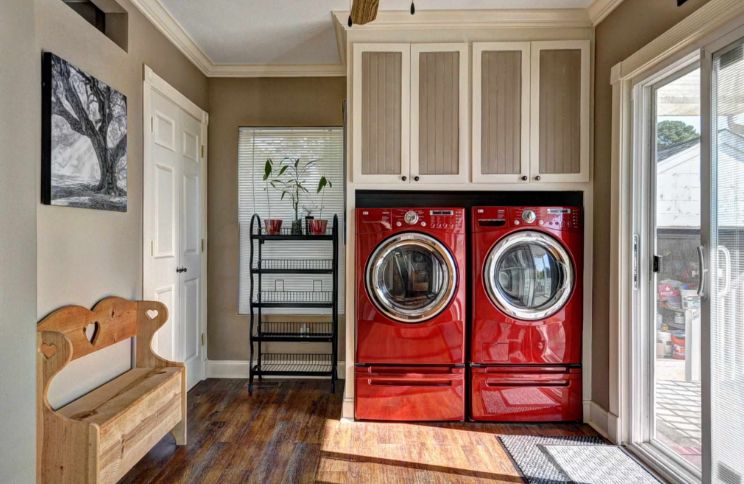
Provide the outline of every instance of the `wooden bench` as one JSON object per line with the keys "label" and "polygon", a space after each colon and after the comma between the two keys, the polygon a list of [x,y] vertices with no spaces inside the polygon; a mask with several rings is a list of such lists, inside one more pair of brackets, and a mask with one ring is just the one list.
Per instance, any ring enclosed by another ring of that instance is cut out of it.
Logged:
{"label": "wooden bench", "polygon": [[[152,336],[167,320],[167,308],[159,302],[133,301],[111,297],[101,301],[91,310],[78,306],[68,306],[55,311],[38,324],[37,345],[37,427],[39,443],[37,451],[38,481],[44,483],[115,483],[170,431],[174,435],[177,445],[186,445],[186,377],[184,364],[161,359],[151,349]],[[132,337],[136,337],[136,352],[134,368],[70,403],[56,410],[49,405],[47,394],[52,379],[71,361]]]}

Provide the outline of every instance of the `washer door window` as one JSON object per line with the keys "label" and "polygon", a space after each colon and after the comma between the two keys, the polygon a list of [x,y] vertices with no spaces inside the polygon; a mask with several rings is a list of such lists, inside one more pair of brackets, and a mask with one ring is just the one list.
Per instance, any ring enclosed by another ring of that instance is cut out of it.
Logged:
{"label": "washer door window", "polygon": [[403,233],[391,237],[382,242],[371,256],[366,272],[366,281],[367,289],[375,306],[388,317],[397,321],[407,323],[416,323],[432,318],[445,309],[453,297],[457,283],[457,271],[454,260],[448,250],[436,239],[420,233]]}
{"label": "washer door window", "polygon": [[557,240],[542,233],[531,231],[522,231],[510,235],[500,240],[491,250],[487,258],[484,270],[484,280],[487,291],[492,302],[504,312],[518,319],[533,321],[546,318],[558,312],[565,304],[571,293],[574,279],[571,261],[567,252]]}

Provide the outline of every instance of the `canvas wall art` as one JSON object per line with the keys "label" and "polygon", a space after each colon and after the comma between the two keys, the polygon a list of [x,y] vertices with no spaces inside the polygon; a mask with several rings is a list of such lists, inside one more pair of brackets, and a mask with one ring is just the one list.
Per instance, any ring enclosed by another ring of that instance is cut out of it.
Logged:
{"label": "canvas wall art", "polygon": [[44,53],[42,71],[43,75],[42,138],[42,203],[54,205],[126,212],[127,208],[127,100],[125,95],[52,53]]}

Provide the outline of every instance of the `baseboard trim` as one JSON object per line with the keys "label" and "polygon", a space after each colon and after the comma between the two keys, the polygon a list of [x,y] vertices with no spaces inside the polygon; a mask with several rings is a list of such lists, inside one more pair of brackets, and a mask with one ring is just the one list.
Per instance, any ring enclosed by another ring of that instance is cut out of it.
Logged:
{"label": "baseboard trim", "polygon": [[607,411],[594,401],[584,401],[584,421],[594,429],[601,435],[613,443],[618,443],[619,429],[619,417]]}
{"label": "baseboard trim", "polygon": [[[247,379],[249,375],[250,362],[246,360],[207,360],[207,369],[206,374],[207,378],[218,378]],[[343,380],[345,376],[345,361],[339,361],[337,367],[338,377]],[[324,379],[327,377],[297,377],[275,376],[263,376],[264,379],[280,378],[285,379],[291,378],[314,379]]]}

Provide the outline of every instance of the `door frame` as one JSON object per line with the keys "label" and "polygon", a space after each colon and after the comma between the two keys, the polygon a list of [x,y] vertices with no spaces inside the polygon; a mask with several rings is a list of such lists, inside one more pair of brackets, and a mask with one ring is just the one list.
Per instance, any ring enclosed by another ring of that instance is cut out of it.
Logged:
{"label": "door frame", "polygon": [[[651,270],[651,255],[657,253],[656,186],[656,116],[656,93],[659,89],[701,67],[699,50],[694,52],[671,64],[661,66],[635,85],[633,91],[634,124],[633,129],[634,142],[633,151],[632,179],[631,183],[635,201],[632,205],[632,230],[634,238],[634,278],[632,304],[630,309],[629,348],[630,364],[629,379],[631,383],[628,390],[630,402],[628,445],[632,450],[663,466],[666,473],[683,482],[695,482],[702,478],[701,472],[682,459],[678,458],[661,443],[652,440],[654,427],[656,422],[654,401],[655,387],[655,336],[648,326],[651,322],[655,328],[656,307],[655,291],[656,277]],[[702,152],[705,148],[704,129],[701,124],[701,172],[705,170]]]}
{"label": "door frame", "polygon": [[[610,302],[610,341],[609,408],[605,410],[607,435],[615,442],[629,444],[633,439],[633,372],[637,371],[632,353],[634,300],[639,292],[637,284],[639,261],[636,255],[639,234],[634,232],[634,177],[638,175],[635,164],[637,134],[634,130],[637,113],[633,108],[636,84],[658,71],[694,53],[701,53],[701,64],[705,70],[709,54],[705,49],[709,44],[729,35],[744,24],[744,3],[739,0],[712,0],[629,57],[614,66],[611,71],[612,98],[611,183]],[[705,399],[709,394],[705,348],[703,348],[702,387],[703,437],[703,481],[709,478],[711,460],[709,453],[710,431]],[[641,451],[637,454],[667,479],[683,481],[684,477],[665,464],[663,458],[652,451]],[[711,162],[704,151],[710,147],[710,140],[703,137],[701,146],[702,170]],[[703,317],[702,346],[707,346],[707,321]],[[703,112],[711,107],[705,103],[709,96],[703,96],[700,101]],[[703,92],[711,87],[703,75],[701,80]],[[701,224],[706,224],[706,207],[702,206]],[[706,128],[704,120],[700,127],[704,135]],[[710,181],[704,178],[700,181],[704,186]],[[704,237],[702,243],[710,245]],[[703,299],[703,312],[707,302]]]}
{"label": "door frame", "polygon": [[202,379],[206,378],[207,366],[207,271],[208,252],[207,235],[207,219],[208,131],[209,115],[197,105],[155,73],[153,69],[145,64],[144,69],[143,94],[143,208],[142,217],[143,253],[142,290],[144,295],[150,287],[149,272],[147,253],[151,248],[152,235],[146,217],[154,203],[150,196],[150,192],[152,180],[147,176],[154,163],[151,152],[152,130],[146,128],[152,117],[152,93],[157,92],[200,121],[202,141],[199,154],[200,160],[202,185],[200,191],[201,204],[200,208],[201,235],[201,269],[202,279],[201,283],[200,312],[198,316],[201,351],[201,370]]}

